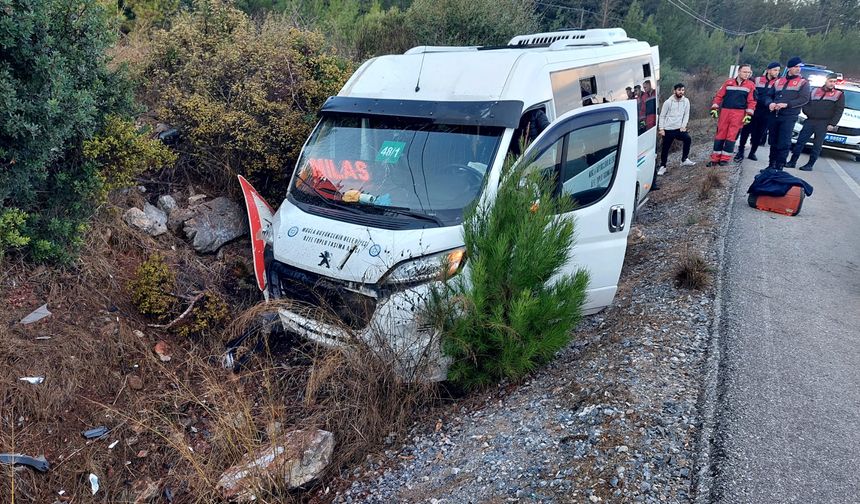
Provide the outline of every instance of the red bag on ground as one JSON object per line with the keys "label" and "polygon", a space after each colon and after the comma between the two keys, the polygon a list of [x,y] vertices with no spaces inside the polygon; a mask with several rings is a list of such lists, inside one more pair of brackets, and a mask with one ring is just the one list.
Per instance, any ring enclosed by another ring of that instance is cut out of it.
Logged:
{"label": "red bag on ground", "polygon": [[805,194],[802,188],[798,186],[794,186],[782,197],[749,194],[748,199],[749,205],[760,210],[772,212],[790,216],[795,216],[800,213]]}

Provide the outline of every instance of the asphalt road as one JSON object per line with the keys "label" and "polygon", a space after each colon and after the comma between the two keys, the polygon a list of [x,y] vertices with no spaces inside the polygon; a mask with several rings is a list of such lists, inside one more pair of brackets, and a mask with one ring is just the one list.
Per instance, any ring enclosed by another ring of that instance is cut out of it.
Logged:
{"label": "asphalt road", "polygon": [[[710,500],[721,503],[860,503],[860,165],[849,155],[824,152],[813,172],[789,171],[814,185],[814,195],[806,200],[798,217],[788,217],[749,208],[745,191],[765,162],[745,161],[733,204],[723,264],[720,362],[718,374],[714,456],[711,467],[715,474]],[[798,167],[807,160],[802,155]]]}

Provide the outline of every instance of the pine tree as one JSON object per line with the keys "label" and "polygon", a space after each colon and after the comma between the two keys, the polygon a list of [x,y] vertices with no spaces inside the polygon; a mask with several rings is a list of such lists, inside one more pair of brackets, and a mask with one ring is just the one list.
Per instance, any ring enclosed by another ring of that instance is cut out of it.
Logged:
{"label": "pine tree", "polygon": [[519,379],[548,359],[568,343],[573,329],[580,319],[588,280],[587,272],[580,270],[573,276],[555,278],[559,268],[568,261],[574,238],[574,222],[558,216],[571,209],[571,201],[552,197],[552,182],[537,173],[528,174],[527,163],[521,163],[508,170],[492,204],[475,206],[468,214],[464,224],[464,237],[468,266],[462,275],[453,278],[432,293],[428,311],[429,318],[441,329],[443,350],[453,361],[449,369],[449,379],[467,388],[480,387],[504,378]]}

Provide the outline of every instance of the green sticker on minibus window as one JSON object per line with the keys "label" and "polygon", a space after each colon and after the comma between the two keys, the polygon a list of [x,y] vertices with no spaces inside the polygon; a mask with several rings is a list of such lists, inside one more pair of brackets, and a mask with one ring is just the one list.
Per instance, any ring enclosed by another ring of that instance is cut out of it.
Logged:
{"label": "green sticker on minibus window", "polygon": [[376,157],[376,161],[384,163],[396,163],[404,152],[406,144],[405,142],[391,141],[384,141]]}

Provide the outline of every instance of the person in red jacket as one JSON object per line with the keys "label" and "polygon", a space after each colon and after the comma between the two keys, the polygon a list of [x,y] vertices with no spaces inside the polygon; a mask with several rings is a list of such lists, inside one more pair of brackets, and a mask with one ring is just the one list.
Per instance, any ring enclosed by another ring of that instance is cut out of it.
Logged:
{"label": "person in red jacket", "polygon": [[715,95],[711,110],[711,115],[718,119],[717,130],[710,162],[706,166],[727,165],[732,158],[738,134],[742,127],[750,122],[756,108],[755,84],[749,79],[752,73],[751,65],[745,64],[739,68],[737,77],[726,80]]}

